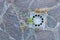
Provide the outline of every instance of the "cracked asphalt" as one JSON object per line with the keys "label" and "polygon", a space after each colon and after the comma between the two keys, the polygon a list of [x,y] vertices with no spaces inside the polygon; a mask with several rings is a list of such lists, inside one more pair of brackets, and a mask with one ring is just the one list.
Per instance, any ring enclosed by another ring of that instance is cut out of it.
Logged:
{"label": "cracked asphalt", "polygon": [[[15,12],[12,7],[9,7],[4,15],[3,15],[1,24],[0,25],[0,40],[21,40],[21,35],[22,37],[21,33],[22,35],[19,22],[17,18],[17,16]],[[57,29],[57,31],[55,30],[56,31],[45,30],[41,30],[37,31],[36,35],[37,33],[37,40],[60,40],[60,24],[59,24],[56,29]],[[60,23],[60,6],[58,6],[58,7],[48,12],[48,16],[49,14],[48,19],[48,27],[51,28],[55,28],[58,23]],[[41,8],[43,8],[48,7],[48,8],[53,6],[57,4],[58,2],[59,4],[59,0],[34,0],[34,1],[30,7],[30,9]],[[27,14],[28,8],[31,1],[32,0],[14,0],[14,4],[21,10],[18,11],[20,11],[23,13],[22,16],[25,12],[27,16]],[[5,0],[0,0],[0,15],[4,13],[1,13],[3,9]],[[27,33],[29,33],[29,29],[25,30],[24,34],[25,32],[24,37],[25,37],[24,40],[27,36]],[[28,39],[30,40],[34,40],[34,36],[33,36]],[[55,38],[55,34],[53,33],[58,33],[56,36]],[[54,18],[51,18],[52,16]],[[50,15],[51,17],[49,17]],[[58,38],[57,36],[58,34]],[[1,19],[0,18],[0,20],[1,20]]]}

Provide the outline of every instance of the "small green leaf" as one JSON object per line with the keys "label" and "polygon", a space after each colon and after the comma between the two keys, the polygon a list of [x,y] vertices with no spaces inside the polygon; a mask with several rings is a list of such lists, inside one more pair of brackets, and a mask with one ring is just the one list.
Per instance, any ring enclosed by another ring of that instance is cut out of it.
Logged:
{"label": "small green leaf", "polygon": [[31,19],[30,17],[28,20],[28,23],[32,23],[33,21],[32,17]]}

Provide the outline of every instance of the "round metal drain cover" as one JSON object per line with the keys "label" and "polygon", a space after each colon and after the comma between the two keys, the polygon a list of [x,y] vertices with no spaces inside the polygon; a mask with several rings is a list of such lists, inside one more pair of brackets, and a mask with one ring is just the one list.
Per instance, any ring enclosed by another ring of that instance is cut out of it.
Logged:
{"label": "round metal drain cover", "polygon": [[42,25],[44,21],[43,17],[39,15],[35,15],[34,17],[33,15],[33,24],[36,26],[38,26]]}

